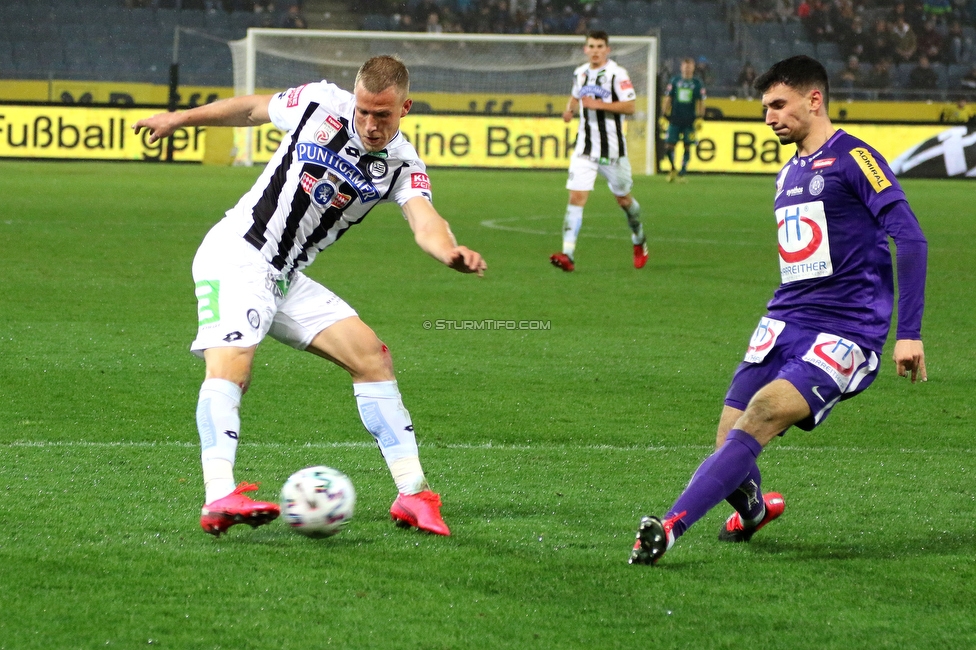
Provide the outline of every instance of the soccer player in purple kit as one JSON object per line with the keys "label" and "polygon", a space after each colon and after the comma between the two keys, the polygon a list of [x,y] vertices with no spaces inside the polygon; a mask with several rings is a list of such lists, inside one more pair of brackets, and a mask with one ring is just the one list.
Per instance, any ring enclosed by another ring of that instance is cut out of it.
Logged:
{"label": "soccer player in purple kit", "polygon": [[700,465],[686,488],[663,518],[642,517],[629,563],[655,564],[689,527],[725,499],[735,510],[719,530],[719,541],[746,542],[761,528],[782,514],[786,505],[781,494],[762,491],[757,458],[768,443],[793,425],[808,431],[821,424],[838,402],[850,398],[867,388],[878,373],[880,355],[890,327],[894,301],[893,275],[888,237],[895,241],[898,279],[898,319],[894,359],[898,375],[927,380],[921,334],[928,244],[899,184],[884,158],[866,143],[832,126],[827,112],[829,89],[827,73],[819,62],[807,56],[797,56],[776,63],[756,81],[767,123],[783,144],[795,143],[798,151],[777,176],[774,206],[778,230],[781,283],[752,337],[744,359],[734,373],[718,426],[715,452]]}

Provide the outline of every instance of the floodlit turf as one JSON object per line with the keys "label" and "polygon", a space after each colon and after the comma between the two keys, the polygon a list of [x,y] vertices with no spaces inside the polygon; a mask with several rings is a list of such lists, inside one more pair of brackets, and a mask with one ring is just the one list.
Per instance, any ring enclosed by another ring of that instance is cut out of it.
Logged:
{"label": "floodlit turf", "polygon": [[[930,382],[914,386],[894,376],[888,344],[880,377],[865,395],[844,404],[814,433],[792,431],[760,457],[765,487],[785,493],[787,513],[745,545],[720,545],[715,536],[728,510],[719,507],[688,532],[655,568],[626,564],[639,516],[666,510],[710,448],[724,390],[777,279],[771,177],[693,177],[686,186],[641,177],[636,186],[650,236],[650,260],[643,270],[632,269],[625,219],[602,186],[591,197],[572,275],[548,265],[560,242],[565,174],[433,170],[435,200],[461,242],[483,253],[490,266],[485,279],[450,272],[421,253],[397,210],[383,206],[319,258],[309,273],[350,302],[393,350],[400,387],[418,431],[422,457],[454,536],[441,538],[395,528],[387,513],[396,492],[378,452],[359,422],[347,376],[338,368],[270,341],[258,351],[252,391],[244,399],[237,478],[262,483],[259,496],[273,498],[289,473],[305,465],[330,464],[348,473],[358,488],[358,513],[346,531],[331,540],[311,540],[292,534],[280,520],[256,530],[238,526],[216,541],[198,528],[202,492],[194,414],[203,365],[186,351],[196,326],[190,261],[203,234],[251,183],[258,170],[127,164],[4,163],[0,170],[0,649],[121,647],[214,648],[959,648],[976,646],[976,501],[972,398],[976,393],[972,239],[976,234],[971,182],[914,181],[904,184],[931,244],[925,333]],[[535,329],[458,329],[487,321],[530,321]]]}

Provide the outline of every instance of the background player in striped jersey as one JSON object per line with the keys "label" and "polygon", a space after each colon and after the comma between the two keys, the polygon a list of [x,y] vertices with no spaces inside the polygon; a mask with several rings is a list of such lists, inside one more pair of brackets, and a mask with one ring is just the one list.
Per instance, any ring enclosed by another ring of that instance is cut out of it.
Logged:
{"label": "background player in striped jersey", "polygon": [[453,270],[482,275],[487,266],[479,253],[457,244],[448,225],[432,206],[430,181],[412,145],[399,133],[399,122],[410,110],[408,70],[392,56],[370,58],[358,71],[353,95],[323,80],[277,94],[233,98],[181,112],[162,113],[135,123],[134,129],[149,128],[153,142],[185,126],[251,126],[271,122],[286,133],[276,153],[250,191],[209,231],[192,264],[199,312],[198,335],[190,349],[206,360],[206,377],[200,392],[197,414],[206,495],[200,523],[204,530],[218,536],[236,523],[259,526],[279,516],[278,504],[253,500],[242,493],[257,489],[252,483],[235,486],[233,469],[240,430],[239,405],[250,381],[255,348],[268,335],[284,343],[327,359],[349,372],[362,421],[377,442],[399,490],[390,512],[398,524],[415,526],[440,535],[451,534],[440,514],[441,497],[430,490],[420,463],[412,422],[399,394],[389,350],[345,301],[301,272],[322,251],[382,201],[397,201],[421,249]]}
{"label": "background player in striped jersey", "polygon": [[[680,70],[681,74],[671,79],[664,93],[662,112],[669,121],[665,144],[667,156],[671,166],[668,181],[673,182],[677,176],[683,183],[691,153],[691,148],[696,142],[696,121],[704,118],[705,108],[706,90],[701,80],[695,77],[695,61],[691,58],[684,58],[681,63]],[[679,172],[675,162],[675,147],[680,140],[684,144],[682,164]]]}
{"label": "background player in striped jersey", "polygon": [[898,375],[927,380],[921,332],[927,262],[927,242],[899,184],[884,158],[868,144],[832,126],[828,113],[829,84],[826,69],[808,56],[796,56],[777,63],[756,80],[767,124],[783,144],[796,144],[796,153],[777,176],[774,212],[777,225],[781,282],[753,334],[744,359],[733,375],[717,430],[716,451],[699,466],[688,485],[663,518],[642,517],[629,562],[655,564],[680,535],[724,499],[735,509],[718,533],[719,541],[742,542],[783,513],[786,504],[781,494],[762,491],[757,458],[767,444],[793,426],[809,431],[821,424],[837,404],[867,389],[879,372],[880,356],[891,326],[895,295],[889,236],[896,245],[898,284],[898,322],[893,357]]}
{"label": "background player in striped jersey", "polygon": [[608,34],[603,31],[591,31],[586,38],[584,50],[589,62],[575,69],[573,90],[563,115],[563,120],[570,123],[579,109],[579,129],[566,187],[570,193],[564,219],[562,252],[551,255],[550,262],[565,271],[573,271],[576,244],[582,223],[583,210],[598,174],[604,177],[619,206],[624,210],[632,235],[634,268],[642,268],[646,263],[648,255],[645,236],[640,219],[640,205],[631,195],[633,181],[623,129],[624,115],[631,115],[635,112],[636,94],[626,70],[608,58],[610,51]]}

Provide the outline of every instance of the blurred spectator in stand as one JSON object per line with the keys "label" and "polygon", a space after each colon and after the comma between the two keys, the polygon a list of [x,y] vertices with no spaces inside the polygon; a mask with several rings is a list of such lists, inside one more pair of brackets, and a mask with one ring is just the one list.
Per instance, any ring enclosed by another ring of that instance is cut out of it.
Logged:
{"label": "blurred spectator in stand", "polygon": [[796,17],[805,25],[807,20],[810,18],[812,11],[812,7],[809,0],[800,0],[797,5],[796,10]]}
{"label": "blurred spectator in stand", "polygon": [[857,56],[852,55],[848,57],[847,63],[841,71],[839,76],[841,80],[841,88],[847,91],[852,91],[856,89],[860,89],[863,85],[864,71]]}
{"label": "blurred spectator in stand", "polygon": [[947,62],[950,64],[958,64],[970,62],[972,56],[973,44],[971,38],[966,35],[959,20],[953,20],[949,26],[946,41],[947,45],[945,49]]}
{"label": "blurred spectator in stand", "polygon": [[822,0],[810,0],[809,7],[809,11],[806,12],[807,16],[803,21],[807,34],[809,40],[815,43],[833,40],[833,27],[830,22],[828,10]]}
{"label": "blurred spectator in stand", "polygon": [[895,18],[892,22],[896,25],[900,18],[904,18],[912,28],[916,34],[921,30],[924,23],[924,10],[922,0],[910,0],[907,2],[900,1],[895,4],[894,11]]}
{"label": "blurred spectator in stand", "polygon": [[253,4],[253,9],[254,13],[273,13],[275,9],[274,1],[270,0],[255,0]]}
{"label": "blurred spectator in stand", "polygon": [[441,24],[438,12],[432,12],[427,16],[426,25],[426,32],[432,34],[438,34],[443,33],[443,27]]}
{"label": "blurred spectator in stand", "polygon": [[856,56],[861,60],[866,60],[865,54],[867,45],[869,41],[869,35],[864,28],[862,20],[860,16],[855,16],[852,22],[846,27],[838,32],[838,44],[841,54],[845,57]]}
{"label": "blurred spectator in stand", "polygon": [[307,29],[307,22],[299,5],[293,4],[289,6],[287,11],[282,18],[278,27],[292,29]]}
{"label": "blurred spectator in stand", "polygon": [[396,31],[411,32],[418,31],[412,17],[409,13],[399,14],[399,20],[395,20],[395,27]]}
{"label": "blurred spectator in stand", "polygon": [[901,17],[892,29],[892,39],[895,52],[895,58],[896,62],[901,63],[913,61],[917,51],[917,38],[915,33],[905,18]]}
{"label": "blurred spectator in stand", "polygon": [[891,95],[891,79],[890,62],[886,59],[882,59],[875,64],[863,79],[863,86],[868,89],[877,92],[877,99],[890,99]]}
{"label": "blurred spectator in stand", "polygon": [[865,41],[863,59],[871,63],[877,63],[890,57],[894,46],[893,38],[888,23],[885,19],[881,18],[875,21],[874,27],[868,35]]}
{"label": "blurred spectator in stand", "polygon": [[504,0],[494,0],[488,4],[491,6],[491,33],[501,34],[512,33],[513,25],[512,17],[509,11],[508,3]]}
{"label": "blurred spectator in stand", "polygon": [[953,123],[967,123],[976,121],[976,109],[968,104],[966,99],[960,98],[953,104],[948,105],[940,114],[940,122]]}
{"label": "blurred spectator in stand", "polygon": [[451,11],[449,7],[445,6],[440,11],[440,22],[444,33],[463,33],[464,31],[461,19],[454,11]]}
{"label": "blurred spectator in stand", "polygon": [[698,77],[706,88],[714,81],[714,74],[711,68],[709,60],[704,56],[699,56],[695,64],[695,72],[694,76]]}
{"label": "blurred spectator in stand", "polygon": [[936,18],[930,18],[925,23],[922,30],[917,37],[917,54],[926,56],[930,62],[941,62],[945,60],[943,46],[943,37],[937,29]]}
{"label": "blurred spectator in stand", "polygon": [[776,20],[782,23],[786,23],[795,19],[797,10],[794,4],[793,0],[775,0],[773,12]]}
{"label": "blurred spectator in stand", "polygon": [[[425,26],[430,14],[439,12],[440,8],[435,0],[420,0],[420,2],[416,3],[410,11],[413,25]],[[413,3],[405,3],[406,7],[410,7]]]}
{"label": "blurred spectator in stand", "polygon": [[929,59],[924,55],[919,57],[918,63],[909,75],[906,88],[913,90],[936,90],[938,87],[938,76],[935,70],[931,67]]}
{"label": "blurred spectator in stand", "polygon": [[739,97],[751,99],[755,97],[754,83],[757,76],[757,72],[751,62],[746,61],[739,73],[736,84],[739,86]]}
{"label": "blurred spectator in stand", "polygon": [[585,33],[585,22],[580,14],[576,12],[572,5],[567,4],[564,8],[562,14],[562,18],[561,33],[568,34],[578,34]]}

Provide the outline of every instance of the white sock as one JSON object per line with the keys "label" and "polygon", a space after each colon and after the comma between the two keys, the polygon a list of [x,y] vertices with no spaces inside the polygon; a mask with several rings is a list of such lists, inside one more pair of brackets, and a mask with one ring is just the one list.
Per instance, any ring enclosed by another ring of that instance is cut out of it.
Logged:
{"label": "white sock", "polygon": [[376,440],[389,468],[400,493],[405,494],[415,494],[429,488],[426,481],[419,459],[419,454],[412,423],[409,414],[404,406],[395,380],[390,381],[358,383],[353,385],[361,419],[365,427]]}
{"label": "white sock", "polygon": [[206,379],[201,386],[197,410],[197,424],[201,442],[201,458],[206,493],[205,504],[233,493],[235,486],[233,471],[240,428],[239,410],[242,393],[241,388],[235,383],[221,379]]}
{"label": "white sock", "polygon": [[574,258],[575,248],[582,222],[583,214],[583,206],[567,205],[564,218],[563,235],[563,253],[572,259]]}
{"label": "white sock", "polygon": [[628,225],[632,232],[632,242],[635,246],[645,242],[645,236],[640,218],[640,205],[636,199],[632,199],[631,205],[624,209],[628,221]]}

